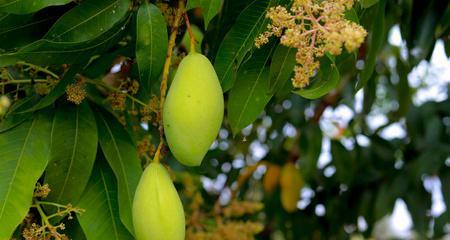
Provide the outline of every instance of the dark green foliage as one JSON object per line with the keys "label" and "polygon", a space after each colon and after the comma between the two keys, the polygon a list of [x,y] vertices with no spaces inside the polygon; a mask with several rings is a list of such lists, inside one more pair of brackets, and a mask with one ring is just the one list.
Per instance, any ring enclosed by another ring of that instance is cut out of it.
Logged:
{"label": "dark green foliage", "polygon": [[[284,47],[276,37],[257,50],[254,39],[265,30],[269,21],[265,16],[268,8],[279,4],[290,5],[288,0],[187,0],[186,7],[190,21],[204,31],[202,51],[213,63],[224,90],[226,115],[220,135],[199,167],[184,167],[174,160],[166,146],[161,152],[164,161],[173,171],[176,186],[187,209],[182,174],[213,179],[225,176],[224,185],[214,190],[201,189],[204,209],[212,210],[222,194],[234,188],[243,169],[259,161],[281,167],[288,161],[296,162],[305,184],[298,211],[289,214],[281,207],[279,186],[272,193],[265,193],[261,183],[264,173],[259,170],[240,186],[236,194],[237,199],[253,198],[264,202],[264,229],[255,239],[275,239],[278,234],[288,240],[307,239],[348,239],[355,235],[375,237],[376,224],[392,212],[397,201],[403,199],[413,221],[413,230],[418,239],[439,238],[447,234],[450,215],[450,102],[448,97],[439,101],[417,102],[417,93],[427,86],[413,83],[411,73],[429,61],[438,42],[450,57],[450,2],[439,0],[360,0],[345,14],[346,18],[365,27],[369,34],[359,51],[333,56],[327,53],[319,59],[321,64],[308,87],[293,90],[291,82],[297,49]],[[70,1],[66,0],[0,0],[0,96],[7,96],[12,104],[4,114],[0,101],[0,240],[21,239],[22,231],[30,227],[28,220],[41,224],[36,202],[43,199],[32,196],[35,184],[49,183],[52,190],[45,201],[76,206],[86,210],[85,214],[59,216],[51,221],[66,224],[66,234],[75,239],[134,239],[131,208],[135,190],[144,166],[149,162],[160,140],[158,124],[158,102],[149,103],[152,96],[159,96],[162,70],[169,45],[168,41],[173,25],[166,20],[167,9],[162,9],[159,1],[101,0]],[[424,186],[424,180],[432,177],[441,181],[443,198],[448,210],[437,216],[430,214],[432,202],[431,194]],[[181,56],[186,53],[180,42],[187,29],[182,25],[176,38],[169,78],[175,73]],[[67,88],[77,84],[84,87],[86,98],[79,106],[67,101]],[[388,42],[390,30],[400,28],[403,46],[393,46]],[[124,97],[123,111],[119,111],[111,104],[113,92]],[[48,94],[36,94],[39,83],[50,82]],[[147,155],[137,150],[144,138],[148,138]],[[400,126],[403,134],[392,138],[392,126]],[[128,90],[134,80],[140,87],[135,94]],[[42,209],[48,215],[55,213],[57,209],[47,206]],[[330,116],[334,110],[340,110],[350,116]],[[384,123],[376,124],[373,116],[383,117]],[[440,93],[450,95],[449,83]],[[367,228],[357,228],[362,218]],[[177,8],[176,1],[170,1],[167,6]],[[437,77],[425,74],[424,78]]]}

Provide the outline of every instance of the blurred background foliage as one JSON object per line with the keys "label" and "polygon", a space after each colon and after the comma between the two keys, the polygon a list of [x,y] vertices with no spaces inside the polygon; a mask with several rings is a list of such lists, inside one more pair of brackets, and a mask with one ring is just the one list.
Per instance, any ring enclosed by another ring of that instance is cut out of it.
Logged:
{"label": "blurred background foliage", "polygon": [[[205,11],[205,1],[188,1],[188,13],[198,42],[197,51],[201,50],[214,63],[220,79],[235,77],[234,84],[222,82],[228,107],[225,112],[244,111],[245,124],[226,117],[220,133],[200,167],[188,168],[180,165],[165,148],[165,162],[170,168],[187,212],[188,239],[384,239],[441,239],[450,232],[450,133],[450,2],[438,0],[359,0],[347,15],[348,19],[358,22],[368,31],[368,37],[358,52],[322,59],[322,66],[308,88],[294,92],[289,81],[295,61],[292,52],[274,41],[263,49],[255,50],[253,40],[267,23],[262,20],[268,5],[285,4],[290,1],[225,0],[209,2],[211,11]],[[77,148],[65,140],[58,147],[63,149],[53,157],[69,149],[80,152],[81,165],[89,166],[72,174],[81,178],[81,186],[74,184],[70,191],[60,189],[61,171],[65,164],[53,160],[39,172],[32,173],[37,177],[22,176],[28,187],[23,208],[28,209],[26,196],[30,198],[36,181],[46,183],[60,195],[48,197],[51,201],[82,207],[86,212],[71,220],[56,218],[52,224],[66,223],[65,233],[73,239],[101,239],[99,233],[89,228],[101,219],[111,225],[118,224],[123,239],[131,238],[127,213],[120,196],[130,196],[123,186],[134,186],[140,173],[138,158],[145,164],[152,156],[159,140],[151,99],[159,94],[159,78],[167,47],[167,36],[172,26],[176,2],[156,1],[157,10],[149,7],[150,19],[157,23],[158,35],[146,36],[156,38],[155,54],[144,70],[138,69],[140,49],[135,42],[139,39],[138,0],[131,5],[125,1],[76,1],[54,1],[54,6],[32,7],[20,0],[16,5],[0,0],[0,63],[2,70],[1,88],[4,102],[0,124],[0,167],[8,168],[6,152],[17,145],[29,122],[42,121],[40,115],[50,116],[61,125],[57,132],[82,133],[82,144]],[[77,107],[67,103],[65,93],[66,87],[77,83],[81,75],[84,80],[87,100]],[[189,48],[184,24],[177,35],[170,77]],[[6,182],[0,185],[1,222],[5,232],[20,223],[20,217],[10,218],[2,214],[12,197],[5,193]],[[107,197],[99,184],[101,180],[110,187],[116,212],[111,215],[101,214],[105,203],[93,201]],[[40,222],[43,216],[32,207],[27,218],[14,232],[18,240],[33,221]],[[251,103],[248,109],[240,109],[243,99],[250,98],[246,86],[254,83],[261,86],[251,99],[263,99]],[[115,106],[109,90],[113,87],[127,93],[125,106]],[[78,24],[77,19],[92,13],[96,18],[85,26]],[[219,64],[232,64],[231,77],[221,73]],[[133,79],[139,81],[139,92],[132,92]],[[127,171],[120,175],[122,159],[126,159]],[[41,81],[47,84],[41,93],[36,88]],[[8,171],[0,172],[0,179],[9,179]],[[159,17],[153,17],[159,10],[164,14],[165,22]],[[49,207],[43,209],[49,214],[56,212]],[[86,146],[97,146],[97,137],[100,147],[90,150]],[[79,124],[74,127],[74,118],[83,120]],[[257,26],[260,31],[249,30],[248,26]],[[99,16],[102,8],[111,12]],[[144,102],[143,108],[136,107],[138,101]],[[289,59],[285,64],[279,64],[283,58]],[[58,142],[54,134],[48,138]],[[40,198],[34,193],[34,203]],[[282,78],[282,83],[272,80]],[[126,128],[121,127],[117,118]]]}

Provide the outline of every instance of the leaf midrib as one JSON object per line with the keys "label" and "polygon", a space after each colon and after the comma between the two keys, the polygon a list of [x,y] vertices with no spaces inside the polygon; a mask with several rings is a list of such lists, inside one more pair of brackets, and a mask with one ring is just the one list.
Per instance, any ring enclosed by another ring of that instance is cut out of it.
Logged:
{"label": "leaf midrib", "polygon": [[120,1],[121,0],[116,0],[105,8],[101,10],[95,14],[88,18],[83,21],[82,21],[78,24],[77,24],[70,28],[60,34],[53,37],[51,38],[55,38],[60,37],[68,32],[69,32],[74,29],[94,18],[106,11],[108,10]]}
{"label": "leaf midrib", "polygon": [[[72,50],[52,51],[32,51],[26,52],[28,51],[22,52],[17,52],[9,54],[0,55],[0,57],[5,56],[11,56],[25,54],[29,55],[32,54],[42,54],[61,53],[65,53],[80,52],[95,48],[103,44],[113,38],[117,36],[121,31],[117,31],[116,34],[112,34],[109,38],[107,38],[103,41],[102,41],[97,44],[84,48],[79,48]],[[65,43],[50,41],[45,39],[44,41],[46,41],[50,43],[61,44],[61,45],[66,44],[74,44],[72,43]],[[26,45],[25,48],[27,47]]]}
{"label": "leaf midrib", "polygon": [[76,110],[75,130],[74,143],[74,144],[70,160],[69,167],[65,176],[64,182],[57,198],[57,202],[60,202],[61,198],[62,197],[65,190],[66,185],[67,187],[67,182],[71,174],[71,170],[74,162],[74,159],[78,143],[79,127],[79,107],[77,107]]}
{"label": "leaf midrib", "polygon": [[[244,105],[244,106],[240,112],[237,123],[239,125],[241,124],[241,120],[244,112],[247,112],[245,111],[244,111],[247,107],[251,97],[252,95],[253,97],[253,93],[259,81],[261,76],[265,69],[264,65],[260,70],[257,76],[256,80],[255,80],[250,92],[247,96],[248,96]],[[266,63],[273,50],[273,47],[268,55],[267,53],[267,56],[265,60],[264,59],[264,63]]]}
{"label": "leaf midrib", "polygon": [[25,149],[25,147],[27,144],[32,131],[34,125],[36,121],[37,120],[33,120],[30,126],[27,134],[24,140],[24,143],[21,150],[16,167],[14,171],[12,179],[9,184],[7,192],[6,191],[5,201],[0,212],[0,219],[2,219],[7,201],[13,185],[12,183],[16,181],[15,180],[19,166],[20,166]]}
{"label": "leaf midrib", "polygon": [[[273,88],[275,88],[279,82],[281,78],[279,77],[282,75],[280,70],[279,72],[273,85],[273,86],[270,87]],[[290,51],[292,51],[292,48],[289,48],[285,56],[284,57],[281,65],[284,66],[285,63],[289,56]],[[271,90],[272,93],[272,89]]]}
{"label": "leaf midrib", "polygon": [[28,24],[21,25],[4,30],[6,31],[0,32],[0,34],[5,34],[5,33],[21,29],[34,25],[47,21],[51,19],[56,18],[55,16],[50,16],[52,17],[45,18],[38,21],[28,23]]}
{"label": "leaf midrib", "polygon": [[7,7],[16,3],[20,1],[21,0],[13,0],[13,1],[8,3],[4,5],[0,5],[0,9],[1,8]]}
{"label": "leaf midrib", "polygon": [[[233,57],[233,59],[237,59],[236,58],[240,53],[243,48],[246,44],[248,40],[249,39],[251,34],[249,34],[245,37],[244,44],[241,44],[240,48],[236,52]],[[223,75],[228,75],[231,67],[233,66],[234,62],[235,61],[231,61],[228,65],[228,66],[225,71]],[[251,29],[250,33],[252,33],[260,21],[264,14],[261,14],[257,21],[253,26]],[[254,4],[254,3],[258,1],[259,0],[255,0],[245,8],[250,8],[248,7]],[[244,12],[246,9],[243,10],[243,11]]]}
{"label": "leaf midrib", "polygon": [[[119,161],[121,168],[122,173],[124,177],[125,180],[127,175],[124,170],[123,160],[114,137],[110,128],[103,116],[101,116],[102,119],[105,124],[105,126],[108,131],[109,135],[110,135],[115,149],[117,153],[117,157],[119,158]],[[131,197],[129,193],[129,188],[127,183],[123,184],[125,185],[127,196],[128,202],[132,207],[132,202]]]}
{"label": "leaf midrib", "polygon": [[101,176],[101,180],[104,186],[105,191],[108,205],[108,209],[110,213],[112,222],[113,230],[114,230],[114,234],[116,237],[116,239],[119,239],[118,232],[115,220],[112,206],[111,201],[111,199],[109,195],[109,190],[107,185],[106,182],[105,177],[104,179],[103,169],[99,169],[100,174]]}

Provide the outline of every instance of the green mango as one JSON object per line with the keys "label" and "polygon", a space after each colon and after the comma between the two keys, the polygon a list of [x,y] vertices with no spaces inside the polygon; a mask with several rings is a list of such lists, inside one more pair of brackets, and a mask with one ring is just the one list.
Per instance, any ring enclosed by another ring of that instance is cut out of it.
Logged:
{"label": "green mango", "polygon": [[200,165],[205,155],[216,138],[223,120],[224,106],[223,92],[216,73],[210,61],[204,56],[198,53],[189,53],[181,62],[171,85],[164,105],[163,116],[164,129],[167,142],[172,153],[179,162],[188,166],[196,166]]}
{"label": "green mango", "polygon": [[132,213],[133,211],[133,221],[136,240],[157,240],[161,239],[168,240],[185,240],[185,219],[183,207],[181,201],[170,177],[167,171],[163,165],[154,162],[149,165],[142,174],[140,181],[137,187],[134,199]]}

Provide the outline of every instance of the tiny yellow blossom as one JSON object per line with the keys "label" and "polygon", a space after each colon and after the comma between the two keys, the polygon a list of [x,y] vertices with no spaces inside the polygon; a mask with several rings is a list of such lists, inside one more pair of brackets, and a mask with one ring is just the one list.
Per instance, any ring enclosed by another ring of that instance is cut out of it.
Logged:
{"label": "tiny yellow blossom", "polygon": [[343,46],[348,51],[354,51],[363,43],[367,33],[365,29],[359,25],[344,18],[344,13],[353,6],[354,0],[330,0],[326,1],[312,0],[294,0],[290,10],[283,6],[277,6],[269,9],[266,16],[271,22],[267,25],[267,30],[256,38],[255,45],[258,48],[268,42],[270,37],[275,36],[280,38],[280,43],[285,46],[297,49],[296,60],[297,64],[294,69],[295,74],[292,80],[294,88],[302,88],[309,85],[309,79],[315,75],[320,65],[317,58],[321,57],[327,52],[333,55],[341,55]]}
{"label": "tiny yellow blossom", "polygon": [[85,89],[84,86],[85,84],[82,82],[76,82],[78,83],[68,85],[66,88],[67,100],[74,103],[78,105],[84,100],[87,94]]}

